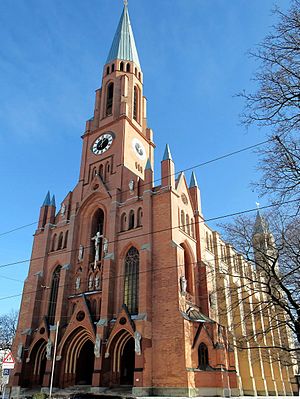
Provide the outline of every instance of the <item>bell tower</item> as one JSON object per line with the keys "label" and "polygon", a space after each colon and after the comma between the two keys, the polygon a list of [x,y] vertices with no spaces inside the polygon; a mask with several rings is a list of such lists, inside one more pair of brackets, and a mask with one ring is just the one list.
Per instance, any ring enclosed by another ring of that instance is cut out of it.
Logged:
{"label": "bell tower", "polygon": [[145,180],[145,169],[148,158],[153,165],[153,153],[152,130],[147,128],[146,109],[146,100],[143,94],[143,75],[130,21],[127,2],[124,2],[124,8],[103,70],[102,81],[102,87],[96,91],[94,115],[86,124],[86,128],[83,138],[83,148],[80,179],[85,184],[89,183],[95,174],[99,175],[107,185],[109,189],[120,188],[120,180],[124,167],[132,172],[140,179]]}

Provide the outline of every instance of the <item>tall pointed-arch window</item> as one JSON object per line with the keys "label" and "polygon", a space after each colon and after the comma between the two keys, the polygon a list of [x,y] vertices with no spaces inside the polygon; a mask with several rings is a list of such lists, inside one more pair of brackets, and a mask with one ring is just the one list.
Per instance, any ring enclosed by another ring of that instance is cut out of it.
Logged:
{"label": "tall pointed-arch window", "polygon": [[[104,213],[102,209],[98,209],[95,213],[92,220],[91,229],[91,239],[96,237],[97,233],[99,233],[98,236],[100,235],[99,241],[97,244],[98,252],[97,257],[98,255],[98,261],[101,261],[102,255],[103,240],[104,222]],[[94,261],[96,257],[96,249],[95,240],[91,240],[90,255],[90,261]]]}
{"label": "tall pointed-arch window", "polygon": [[134,89],[134,93],[133,110],[133,116],[134,120],[138,121],[138,97],[139,99],[138,93],[138,89],[135,85]]}
{"label": "tall pointed-arch window", "polygon": [[124,302],[127,306],[130,314],[138,314],[138,305],[139,283],[139,252],[135,247],[131,247],[127,253],[125,260],[125,268],[124,291]]}
{"label": "tall pointed-arch window", "polygon": [[54,271],[52,276],[51,289],[49,301],[48,312],[48,321],[49,325],[54,325],[55,321],[55,316],[57,301],[60,277],[61,266],[58,266]]}
{"label": "tall pointed-arch window", "polygon": [[209,365],[208,358],[208,350],[207,346],[203,343],[201,343],[198,348],[198,368],[201,370],[206,370]]}
{"label": "tall pointed-arch window", "polygon": [[106,109],[106,116],[108,116],[112,114],[113,102],[114,87],[114,83],[110,82],[107,88],[107,92]]}
{"label": "tall pointed-arch window", "polygon": [[194,279],[193,266],[189,252],[184,244],[181,244],[182,249],[183,247],[184,253],[184,269],[185,277],[187,281],[187,292],[192,295],[194,295]]}

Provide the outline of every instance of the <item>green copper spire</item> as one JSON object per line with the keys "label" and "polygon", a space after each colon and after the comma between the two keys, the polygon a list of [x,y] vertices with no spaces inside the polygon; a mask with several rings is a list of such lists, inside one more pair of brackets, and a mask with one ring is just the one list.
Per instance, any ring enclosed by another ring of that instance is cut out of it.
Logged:
{"label": "green copper spire", "polygon": [[140,69],[140,64],[133,33],[129,17],[127,1],[124,2],[124,7],[113,41],[106,63],[110,63],[112,61],[117,59],[129,61],[133,61]]}
{"label": "green copper spire", "polygon": [[145,170],[152,170],[151,162],[149,158],[148,158],[145,168]]}
{"label": "green copper spire", "polygon": [[56,207],[55,195],[53,195],[50,203],[50,206]]}

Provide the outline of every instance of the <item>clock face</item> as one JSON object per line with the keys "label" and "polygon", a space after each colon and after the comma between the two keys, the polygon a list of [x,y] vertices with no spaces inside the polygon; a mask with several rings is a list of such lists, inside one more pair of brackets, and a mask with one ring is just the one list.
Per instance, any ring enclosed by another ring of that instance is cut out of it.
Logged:
{"label": "clock face", "polygon": [[103,133],[94,143],[91,149],[94,154],[99,155],[100,155],[107,151],[111,146],[113,141],[113,137],[112,133]]}
{"label": "clock face", "polygon": [[136,138],[135,137],[132,141],[132,146],[135,153],[141,160],[144,160],[146,157],[146,152],[144,147],[142,143]]}

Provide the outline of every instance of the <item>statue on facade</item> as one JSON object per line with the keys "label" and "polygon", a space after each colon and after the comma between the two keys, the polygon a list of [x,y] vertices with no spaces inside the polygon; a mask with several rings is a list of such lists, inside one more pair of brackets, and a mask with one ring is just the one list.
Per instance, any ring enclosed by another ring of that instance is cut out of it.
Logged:
{"label": "statue on facade", "polygon": [[61,207],[61,208],[60,212],[63,217],[65,214],[66,209],[66,205],[63,203]]}
{"label": "statue on facade", "polygon": [[103,241],[103,251],[104,255],[106,255],[108,251],[108,246],[109,242],[107,238],[104,238]]}
{"label": "statue on facade", "polygon": [[95,278],[95,289],[99,289],[100,287],[100,278],[98,274]]}
{"label": "statue on facade", "polygon": [[17,362],[21,363],[22,361],[23,349],[23,345],[21,342],[18,346],[16,359],[17,361]]}
{"label": "statue on facade", "polygon": [[99,335],[100,334],[96,334],[96,338],[94,348],[94,354],[96,358],[99,358],[101,353],[101,339]]}
{"label": "statue on facade", "polygon": [[95,251],[94,268],[96,268],[96,264],[99,260],[100,262],[100,246],[101,240],[103,236],[101,235],[99,231],[96,234],[91,240],[95,241],[94,246],[95,244]]}
{"label": "statue on facade", "polygon": [[181,276],[180,279],[180,284],[181,294],[184,295],[186,294],[187,290],[187,281],[185,277],[186,276]]}
{"label": "statue on facade", "polygon": [[133,192],[134,188],[134,180],[130,180],[128,185],[129,187],[130,192]]}
{"label": "statue on facade", "polygon": [[93,287],[93,277],[92,274],[89,278],[88,285],[89,290],[91,290]]}
{"label": "statue on facade", "polygon": [[47,360],[51,360],[52,356],[51,358],[52,346],[52,342],[50,338],[49,337],[46,347],[46,358]]}
{"label": "statue on facade", "polygon": [[81,243],[79,247],[78,258],[78,262],[82,262],[84,253],[84,247]]}
{"label": "statue on facade", "polygon": [[135,346],[135,352],[137,355],[141,355],[141,344],[140,342],[142,337],[140,332],[139,334],[138,330],[137,332],[136,330],[134,334]]}
{"label": "statue on facade", "polygon": [[77,276],[75,283],[75,289],[78,290],[80,289],[81,281],[80,276]]}

